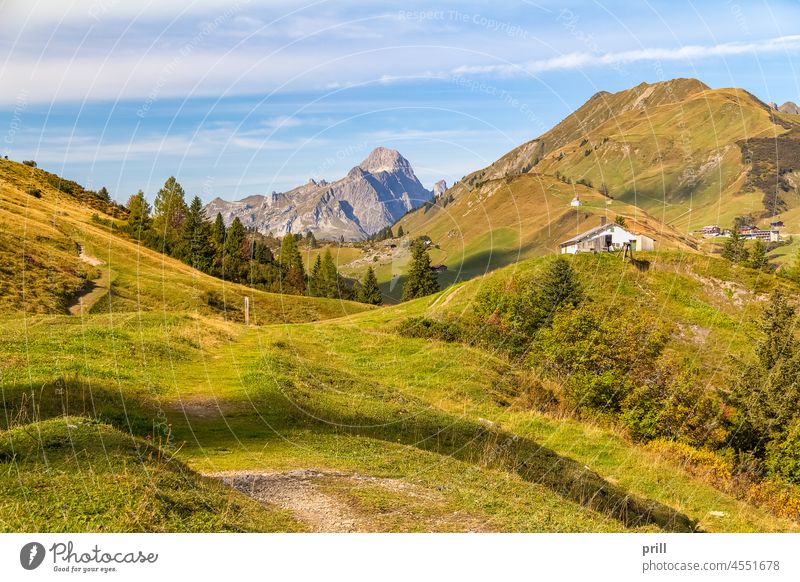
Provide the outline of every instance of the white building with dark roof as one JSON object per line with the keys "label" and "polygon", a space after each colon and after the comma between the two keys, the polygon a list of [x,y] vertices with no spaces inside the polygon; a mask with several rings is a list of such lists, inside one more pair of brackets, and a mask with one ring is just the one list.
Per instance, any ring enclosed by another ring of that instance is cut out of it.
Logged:
{"label": "white building with dark roof", "polygon": [[646,251],[655,250],[655,240],[642,234],[634,234],[618,224],[601,224],[600,226],[590,229],[560,244],[561,254],[575,254],[581,252],[611,252],[623,249],[625,244],[629,242],[631,250]]}

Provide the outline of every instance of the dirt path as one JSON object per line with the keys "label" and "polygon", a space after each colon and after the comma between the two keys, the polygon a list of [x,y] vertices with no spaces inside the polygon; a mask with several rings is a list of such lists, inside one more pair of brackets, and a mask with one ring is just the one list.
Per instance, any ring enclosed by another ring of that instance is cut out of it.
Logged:
{"label": "dirt path", "polygon": [[315,532],[356,532],[371,531],[369,524],[369,517],[358,514],[342,500],[322,490],[320,486],[324,479],[344,480],[349,484],[366,483],[377,486],[393,492],[401,492],[412,497],[425,497],[415,486],[400,480],[334,472],[325,472],[314,470],[294,470],[286,472],[267,472],[233,471],[208,475],[262,502],[290,510],[296,518],[308,525]]}
{"label": "dirt path", "polygon": [[[100,269],[101,275],[99,279],[89,282],[79,293],[73,300],[68,309],[71,315],[79,315],[88,313],[92,306],[108,292],[110,281],[110,275],[108,269]],[[83,246],[78,244],[79,254],[79,259],[93,266],[98,267],[105,264],[105,262],[93,256],[86,254]]]}
{"label": "dirt path", "polygon": [[316,532],[348,532],[357,531],[357,518],[346,504],[325,493],[321,492],[315,482],[327,474],[311,470],[297,470],[284,473],[267,473],[233,472],[211,475],[226,484],[264,503],[272,504],[292,511],[299,520],[307,524]]}

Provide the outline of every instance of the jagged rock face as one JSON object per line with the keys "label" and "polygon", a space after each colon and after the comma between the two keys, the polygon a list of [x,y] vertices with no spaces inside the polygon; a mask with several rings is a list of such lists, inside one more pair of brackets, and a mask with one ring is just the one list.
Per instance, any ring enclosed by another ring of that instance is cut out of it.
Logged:
{"label": "jagged rock face", "polygon": [[434,184],[433,189],[433,194],[435,198],[447,191],[447,185],[445,180],[440,180]]}
{"label": "jagged rock face", "polygon": [[782,105],[778,108],[780,112],[797,115],[800,115],[800,108],[796,103],[789,101]]}
{"label": "jagged rock face", "polygon": [[218,212],[229,225],[237,215],[245,227],[254,227],[261,232],[278,236],[288,233],[305,233],[311,230],[318,239],[344,239],[350,241],[364,240],[381,229],[392,224],[407,212],[420,206],[432,198],[432,192],[424,188],[415,175],[410,163],[395,150],[379,147],[372,151],[366,159],[348,172],[347,176],[332,183],[311,180],[306,184],[283,193],[273,193],[269,196],[252,196],[239,201],[229,202],[217,198],[207,205],[206,214],[212,219]]}

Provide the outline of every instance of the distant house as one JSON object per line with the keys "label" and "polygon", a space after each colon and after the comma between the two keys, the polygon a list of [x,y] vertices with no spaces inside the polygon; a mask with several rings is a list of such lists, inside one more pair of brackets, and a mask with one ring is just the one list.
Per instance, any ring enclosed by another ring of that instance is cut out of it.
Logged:
{"label": "distant house", "polygon": [[770,227],[773,229],[781,228],[784,227],[784,222],[782,221],[775,221],[770,223]]}
{"label": "distant house", "polygon": [[593,228],[570,239],[561,243],[561,254],[574,254],[582,252],[609,252],[623,249],[625,243],[629,243],[632,250],[647,251],[654,250],[655,242],[652,238],[639,234],[634,234],[618,224],[601,224],[600,226]]}
{"label": "distant house", "polygon": [[446,265],[442,264],[437,264],[439,265],[432,265],[431,270],[437,273],[447,272],[448,268]]}
{"label": "distant house", "polygon": [[719,226],[715,225],[708,225],[701,228],[701,232],[703,236],[711,237],[712,236],[721,236],[722,232]]}
{"label": "distant house", "polygon": [[768,230],[763,230],[756,228],[740,229],[741,238],[749,239],[756,239],[768,242],[776,242],[780,241],[780,232],[774,229]]}
{"label": "distant house", "polygon": [[570,205],[570,206],[574,207],[578,207],[581,206],[581,202],[578,196],[576,196],[571,200]]}

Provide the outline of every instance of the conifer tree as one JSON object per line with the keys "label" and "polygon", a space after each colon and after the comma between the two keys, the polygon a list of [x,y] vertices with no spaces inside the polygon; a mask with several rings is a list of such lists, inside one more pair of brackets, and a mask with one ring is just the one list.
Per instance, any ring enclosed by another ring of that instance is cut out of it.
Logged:
{"label": "conifer tree", "polygon": [[226,279],[232,281],[237,281],[241,278],[244,265],[242,257],[242,247],[245,241],[245,230],[238,217],[235,217],[226,233],[223,256],[223,274]]}
{"label": "conifer tree", "polygon": [[576,306],[583,300],[583,292],[582,287],[572,267],[566,259],[558,256],[550,265],[542,277],[537,302],[542,315],[540,325],[549,326],[559,308],[566,305]]}
{"label": "conifer tree", "polygon": [[269,246],[261,242],[255,242],[254,258],[255,262],[262,265],[268,265],[274,263],[274,257],[272,251]]}
{"label": "conifer tree", "polygon": [[749,263],[752,268],[757,269],[764,269],[768,264],[768,259],[766,253],[766,247],[760,239],[757,239],[754,244],[749,254]]}
{"label": "conifer tree", "polygon": [[382,296],[374,270],[371,266],[369,266],[362,280],[360,288],[358,289],[357,300],[363,303],[374,305],[378,305],[382,304]]}
{"label": "conifer tree", "polygon": [[181,240],[182,230],[188,209],[186,205],[184,190],[174,177],[169,177],[156,196],[154,202],[153,230],[157,238],[162,251],[172,256]]}
{"label": "conifer tree", "polygon": [[192,200],[187,213],[183,231],[183,242],[181,250],[181,258],[195,268],[207,273],[211,268],[214,256],[214,251],[211,241],[211,225],[206,219],[202,203],[199,197],[195,196]]}
{"label": "conifer tree", "polygon": [[284,276],[282,288],[284,292],[300,294],[306,293],[307,287],[307,281],[302,259],[297,244],[295,236],[288,232],[282,239],[280,258],[280,263]]}
{"label": "conifer tree", "polygon": [[431,267],[431,262],[425,245],[421,240],[417,240],[412,243],[411,248],[412,257],[406,280],[404,284],[402,297],[403,301],[425,296],[435,292],[439,290],[438,280]]}
{"label": "conifer tree", "polygon": [[339,288],[338,273],[336,265],[329,248],[325,252],[321,261],[318,285],[318,292],[320,296],[331,298],[337,298],[339,295]]}
{"label": "conifer tree", "polygon": [[131,196],[127,204],[129,215],[127,227],[127,231],[131,236],[137,240],[146,240],[151,223],[150,212],[150,206],[145,197],[144,193],[140,190],[137,194]]}
{"label": "conifer tree", "polygon": [[309,296],[320,296],[319,286],[322,267],[321,255],[317,255],[309,277]]}
{"label": "conifer tree", "polygon": [[725,241],[722,252],[722,257],[734,263],[743,263],[747,262],[748,256],[748,252],[745,246],[745,241],[740,232],[738,221],[734,225],[729,236]]}

